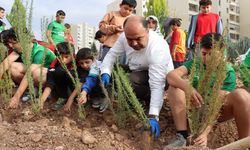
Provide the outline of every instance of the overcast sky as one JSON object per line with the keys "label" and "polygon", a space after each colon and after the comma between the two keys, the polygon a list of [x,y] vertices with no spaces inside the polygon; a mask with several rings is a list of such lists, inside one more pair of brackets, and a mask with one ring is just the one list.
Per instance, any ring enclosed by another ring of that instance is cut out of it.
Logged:
{"label": "overcast sky", "polygon": [[[90,24],[91,25],[97,26],[99,21],[100,21],[106,12],[107,7],[106,6],[114,0],[34,0],[33,8],[33,12],[32,25],[33,31],[38,38],[40,37],[40,22],[42,17],[45,16],[51,18],[51,16],[55,16],[56,11],[62,9],[60,10],[64,10],[66,14],[65,23],[75,24],[85,22]],[[0,0],[0,6],[4,8],[5,8],[6,12],[9,13],[11,9],[14,0]],[[6,18],[2,21],[6,22]],[[8,23],[7,23],[7,27],[9,26]],[[27,0],[22,0],[25,1]]]}

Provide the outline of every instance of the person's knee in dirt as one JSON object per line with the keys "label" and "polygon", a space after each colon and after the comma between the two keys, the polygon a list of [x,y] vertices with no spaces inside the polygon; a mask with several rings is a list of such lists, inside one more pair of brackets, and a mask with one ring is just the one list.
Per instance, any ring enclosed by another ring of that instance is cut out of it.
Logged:
{"label": "person's knee in dirt", "polygon": [[[197,106],[195,107],[200,107],[204,104],[202,95],[196,91],[196,87],[195,83],[198,83],[198,80],[194,80],[192,84],[191,90],[190,88],[190,84],[188,80],[183,77],[189,74],[193,65],[193,61],[184,63],[184,65],[172,71],[167,75],[167,79],[170,86],[168,91],[169,101],[175,125],[177,132],[176,138],[169,142],[163,149],[166,150],[171,148],[176,147],[186,146],[188,134],[187,118],[186,113],[187,113],[186,106],[186,99],[185,95],[187,95],[190,91],[192,100],[192,105]],[[218,44],[222,49],[224,44],[220,39],[222,38],[219,34],[211,33],[208,34],[204,35],[201,41],[201,50],[202,54],[201,61],[205,66],[207,62],[206,59],[206,55],[209,55],[212,49],[213,44]],[[236,88],[236,75],[231,65],[227,64],[227,68],[226,77],[222,86],[221,90],[218,91],[218,94],[221,100],[223,100],[228,97],[225,96]],[[200,145],[207,146],[207,136],[211,129],[209,125],[201,134],[197,136],[197,138],[190,142],[196,145]],[[197,70],[197,64],[196,67]]]}
{"label": "person's knee in dirt", "polygon": [[[35,99],[33,100],[37,101],[37,99],[39,96],[39,91],[38,89],[40,85],[40,82],[42,87],[44,83],[45,83],[47,75],[46,76],[48,69],[43,67],[41,68],[37,66],[36,68],[36,64],[33,64],[32,67],[33,68],[35,67],[35,69],[30,69],[32,70],[32,76],[34,84],[34,90],[33,88],[34,92],[33,90],[34,97]],[[30,94],[29,89],[26,89],[26,90],[21,99],[23,101],[21,102],[26,102],[30,100],[31,99],[31,95]]]}
{"label": "person's knee in dirt", "polygon": [[[11,108],[17,108],[20,101],[20,99],[23,95],[26,89],[27,89],[29,85],[28,81],[29,82],[27,78],[28,78],[28,74],[26,73],[21,82],[15,94],[14,95],[11,99],[9,106]],[[40,69],[41,66],[36,64],[32,64],[30,67],[31,72],[33,72],[35,70]],[[45,76],[45,74],[41,74],[44,76]]]}
{"label": "person's knee in dirt", "polygon": [[[57,49],[57,59],[54,60],[51,64],[50,68],[45,76],[47,77],[45,84],[45,88],[41,98],[40,101],[40,109],[43,109],[44,104],[48,97],[51,93],[53,90],[55,97],[59,97],[56,103],[53,108],[54,110],[58,110],[63,107],[73,90],[74,89],[70,88],[73,83],[71,80],[70,75],[66,71],[74,73],[71,71],[74,70],[73,66],[73,62],[74,56],[72,56],[71,51],[73,54],[74,50],[74,46],[73,45],[68,43],[69,42],[63,42],[56,45]],[[39,75],[37,81],[39,81],[40,80]],[[37,72],[41,72],[38,69]],[[43,70],[43,72],[47,72],[45,71]],[[45,78],[41,79],[44,80]]]}
{"label": "person's knee in dirt", "polygon": [[[27,60],[31,60],[31,64],[30,68],[31,72],[41,65],[43,61],[42,57],[45,50],[45,48],[41,46],[37,43],[33,43],[31,40],[29,43],[25,43],[32,49],[30,50],[32,54],[30,57],[32,58],[26,58],[26,56],[23,51],[23,49],[20,42],[19,43],[18,34],[17,36],[13,28],[7,30],[3,36],[2,35],[2,40],[5,46],[14,50],[9,56],[7,56],[6,60],[3,61],[0,66],[0,74],[1,78],[3,73],[9,69],[12,64],[14,65],[14,62],[20,57],[22,60],[22,62],[26,62]],[[16,92],[12,98],[10,103],[9,106],[11,108],[17,108],[18,104],[19,104],[20,98],[23,94],[25,90],[28,86],[27,75],[26,71],[27,69],[25,65],[23,71],[22,69],[22,73],[25,74],[23,78],[19,81],[16,81],[17,83],[20,82],[20,84]],[[55,59],[55,55],[50,51],[46,51],[46,56],[45,60],[44,67],[48,67],[48,63],[49,64]],[[32,35],[25,31],[23,34],[28,37]],[[21,72],[15,74],[11,74],[13,75],[20,76],[15,79],[17,79],[21,77],[20,73]],[[12,72],[16,72],[14,71],[12,70]],[[16,70],[20,70],[20,67],[19,69]]]}

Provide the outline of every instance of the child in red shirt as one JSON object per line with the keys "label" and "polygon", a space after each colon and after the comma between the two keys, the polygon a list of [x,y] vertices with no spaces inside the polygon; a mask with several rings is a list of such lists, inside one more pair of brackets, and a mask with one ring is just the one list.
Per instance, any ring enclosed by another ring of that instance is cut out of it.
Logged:
{"label": "child in red shirt", "polygon": [[[201,38],[206,34],[211,32],[221,34],[223,30],[222,21],[219,15],[211,12],[212,2],[211,0],[200,0],[199,3],[200,10],[201,12],[199,14],[195,15],[192,16],[190,25],[189,27],[187,41],[186,46],[189,51],[195,49],[195,45],[199,43]],[[191,54],[189,59],[192,59]]]}
{"label": "child in red shirt", "polygon": [[177,18],[173,18],[175,19],[172,19],[170,23],[169,23],[171,27],[173,32],[172,35],[170,43],[170,49],[171,55],[173,60],[174,68],[177,68],[182,65],[185,60],[186,50],[185,42],[186,40],[186,35],[184,31],[180,28],[181,24],[181,19]]}

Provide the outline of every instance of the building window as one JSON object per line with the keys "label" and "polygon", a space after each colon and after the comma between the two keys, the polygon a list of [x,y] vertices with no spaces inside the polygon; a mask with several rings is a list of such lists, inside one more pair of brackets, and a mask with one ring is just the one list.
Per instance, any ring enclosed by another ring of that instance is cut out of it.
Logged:
{"label": "building window", "polygon": [[221,4],[221,0],[219,0],[219,7]]}
{"label": "building window", "polygon": [[230,32],[230,37],[231,39],[235,39],[235,34],[231,33]]}
{"label": "building window", "polygon": [[230,6],[230,11],[235,12],[235,7],[231,5]]}
{"label": "building window", "polygon": [[136,9],[134,9],[133,12],[133,14],[136,14]]}
{"label": "building window", "polygon": [[236,34],[236,40],[239,40],[239,34]]}
{"label": "building window", "polygon": [[235,16],[233,15],[228,16],[230,17],[230,21],[235,21]]}
{"label": "building window", "polygon": [[236,13],[239,14],[240,14],[240,8],[238,7],[236,7]]}
{"label": "building window", "polygon": [[198,5],[193,4],[189,4],[189,11],[191,11],[198,12],[199,10]]}
{"label": "building window", "polygon": [[239,23],[240,23],[240,17],[238,16],[236,16],[236,22]]}

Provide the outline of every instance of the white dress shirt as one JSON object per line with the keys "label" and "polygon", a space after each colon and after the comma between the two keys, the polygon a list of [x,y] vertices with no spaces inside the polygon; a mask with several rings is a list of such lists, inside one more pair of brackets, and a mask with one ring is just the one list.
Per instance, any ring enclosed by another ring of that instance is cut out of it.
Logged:
{"label": "white dress shirt", "polygon": [[166,76],[168,72],[174,69],[170,53],[169,46],[165,40],[156,33],[152,31],[149,31],[149,38],[147,46],[143,49],[139,50],[135,50],[128,45],[127,40],[124,33],[122,33],[116,42],[104,58],[101,69],[101,73],[107,73],[111,76],[112,67],[115,62],[117,57],[122,55],[125,50],[128,63],[129,68],[133,71],[137,71],[148,70],[149,74],[149,84],[151,93],[149,115],[155,115],[159,116],[159,114],[163,104],[164,89],[166,81]]}

